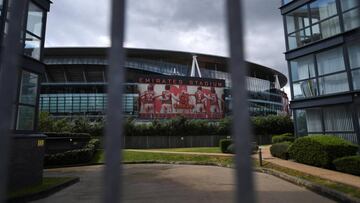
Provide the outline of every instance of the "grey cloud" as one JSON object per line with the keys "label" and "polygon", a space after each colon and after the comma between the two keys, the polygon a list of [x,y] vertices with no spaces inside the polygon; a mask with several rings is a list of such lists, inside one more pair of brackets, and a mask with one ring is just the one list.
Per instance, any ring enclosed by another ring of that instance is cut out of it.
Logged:
{"label": "grey cloud", "polygon": [[[126,36],[126,46],[144,48],[166,49],[222,55],[227,55],[228,47],[224,4],[226,0],[128,0]],[[96,1],[92,0],[59,0],[54,2],[48,19],[47,46],[107,46],[109,42],[108,32],[109,0]],[[247,59],[264,65],[276,68],[282,72],[287,73],[283,52],[285,51],[281,16],[278,8],[280,0],[245,0],[246,34],[246,51]]]}

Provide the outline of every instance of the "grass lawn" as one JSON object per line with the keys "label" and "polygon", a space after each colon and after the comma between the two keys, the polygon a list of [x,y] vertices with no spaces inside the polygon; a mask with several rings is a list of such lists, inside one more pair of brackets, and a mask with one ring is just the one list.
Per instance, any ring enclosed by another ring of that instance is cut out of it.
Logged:
{"label": "grass lawn", "polygon": [[154,150],[159,151],[163,151],[180,152],[188,152],[205,153],[222,153],[219,147],[197,147],[193,148],[177,148],[161,149],[152,149]]}
{"label": "grass lawn", "polygon": [[43,180],[42,184],[30,187],[15,191],[12,191],[8,193],[8,198],[15,198],[24,196],[38,193],[63,184],[73,179],[75,179],[71,177],[44,177]]}
{"label": "grass lawn", "polygon": [[[198,164],[204,164],[224,166],[228,166],[234,163],[233,162],[232,157],[222,157],[205,155],[201,155],[169,154],[162,153],[144,152],[135,152],[124,150],[123,159],[124,163],[143,162],[166,162],[170,163],[177,162],[189,163]],[[98,150],[92,162],[93,163],[104,163],[104,150]]]}

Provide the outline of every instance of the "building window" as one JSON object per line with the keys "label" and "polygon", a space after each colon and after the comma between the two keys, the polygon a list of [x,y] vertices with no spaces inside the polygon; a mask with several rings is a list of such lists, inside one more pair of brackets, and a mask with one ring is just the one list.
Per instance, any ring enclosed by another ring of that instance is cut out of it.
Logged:
{"label": "building window", "polygon": [[336,0],[319,0],[309,4],[307,4],[287,14],[285,18],[286,22],[288,37],[289,50],[300,47],[313,42],[333,36],[341,32],[339,17],[337,11]]}
{"label": "building window", "polygon": [[315,77],[315,69],[313,56],[305,56],[291,61],[291,66],[292,80],[295,81],[312,78]]}
{"label": "building window", "polygon": [[345,106],[334,106],[332,107],[328,107],[323,109],[324,115],[325,132],[353,132],[354,130],[353,122],[351,113],[348,110]]}
{"label": "building window", "polygon": [[317,54],[316,55],[318,70],[319,75],[323,75],[346,70],[345,69],[345,66],[342,47],[338,47],[338,48],[333,49]]}
{"label": "building window", "polygon": [[311,80],[307,80],[298,82],[294,82],[293,85],[294,98],[297,99],[304,98],[313,97],[318,95],[317,84],[316,79],[309,79]]}
{"label": "building window", "polygon": [[39,7],[30,1],[29,4],[28,15],[26,28],[25,41],[24,54],[38,60],[40,60],[41,54],[41,49],[43,38],[42,34],[43,30],[43,25],[44,11]]}
{"label": "building window", "polygon": [[298,135],[302,136],[307,135],[313,133],[322,133],[323,129],[322,122],[322,116],[321,109],[319,108],[311,108],[307,109],[295,110],[296,118],[296,125],[297,129],[296,130]]}
{"label": "building window", "polygon": [[355,90],[359,90],[360,88],[360,42],[355,42],[357,43],[353,43],[348,46],[348,53],[349,57],[350,67],[352,69],[352,73],[353,85]]}
{"label": "building window", "polygon": [[343,14],[344,26],[345,31],[347,31],[356,28],[360,26],[360,4],[358,0],[341,0],[341,5]]}
{"label": "building window", "polygon": [[344,71],[344,73],[336,74],[328,76],[320,77],[319,80],[319,87],[320,95],[330,94],[334,93],[343,92],[349,91],[349,88],[347,75]]}
{"label": "building window", "polygon": [[17,120],[16,130],[23,130],[30,131],[34,130],[36,102],[37,100],[38,86],[39,78],[37,74],[32,73],[25,71],[22,72],[22,73],[20,89],[19,100]]}

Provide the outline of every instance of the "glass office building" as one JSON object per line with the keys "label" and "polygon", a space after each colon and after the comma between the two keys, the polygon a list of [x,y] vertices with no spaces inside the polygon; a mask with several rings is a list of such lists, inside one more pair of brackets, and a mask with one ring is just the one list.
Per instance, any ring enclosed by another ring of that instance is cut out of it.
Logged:
{"label": "glass office building", "polygon": [[360,116],[360,99],[359,95],[360,85],[360,0],[298,0],[284,1],[281,10],[284,22],[287,51],[285,53],[289,68],[292,99],[290,106],[293,111],[296,125],[296,134],[300,136],[316,134],[328,134],[338,136],[346,139],[356,144],[360,144],[360,132],[359,128]]}
{"label": "glass office building", "polygon": [[[107,100],[106,90],[107,82],[106,70],[107,70],[106,48],[47,48],[45,52],[46,73],[43,78],[41,83],[40,110],[49,113],[54,116],[63,117],[71,117],[81,115],[92,117],[104,116],[106,108]],[[127,71],[123,108],[127,116],[137,117],[139,112],[139,97],[137,79],[138,75],[161,75],[181,77],[187,77],[190,75],[193,56],[193,53],[157,50],[133,49],[127,49],[127,59],[125,65]],[[287,84],[286,76],[275,70],[256,64],[248,62],[249,74],[247,81],[250,98],[250,111],[253,116],[264,115],[269,115],[288,114],[288,102],[287,95],[279,89]],[[225,93],[226,113],[231,113],[231,95],[229,90],[231,86],[230,74],[227,70],[226,62],[228,58],[200,54],[196,54],[199,65],[203,78],[220,79],[225,80],[226,86]]]}
{"label": "glass office building", "polygon": [[[13,95],[0,95],[4,97],[9,97],[16,96],[13,100],[13,119],[13,126],[11,129],[12,148],[11,146],[11,158],[9,164],[9,178],[8,185],[9,189],[18,189],[23,187],[32,186],[41,183],[43,167],[44,143],[45,136],[41,133],[37,131],[37,120],[40,89],[40,79],[45,69],[45,65],[42,61],[47,13],[50,10],[50,0],[35,0],[17,1],[25,3],[25,13],[16,10],[15,1],[7,0],[0,0],[0,14],[1,52],[3,52],[6,40],[9,34],[9,25],[16,26],[10,18],[10,13],[15,13],[22,18],[21,29],[19,42],[22,48],[21,59],[17,68],[18,75],[16,80],[17,84],[17,88]],[[7,67],[0,67],[0,74],[5,74],[9,73]]]}

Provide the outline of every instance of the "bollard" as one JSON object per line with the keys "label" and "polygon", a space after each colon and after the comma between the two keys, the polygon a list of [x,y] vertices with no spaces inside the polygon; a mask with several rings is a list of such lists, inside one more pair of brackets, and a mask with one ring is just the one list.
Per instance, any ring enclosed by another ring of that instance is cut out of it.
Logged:
{"label": "bollard", "polygon": [[260,146],[259,149],[259,163],[261,168],[263,166],[262,161],[262,151]]}

